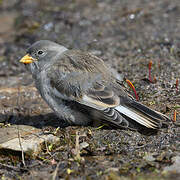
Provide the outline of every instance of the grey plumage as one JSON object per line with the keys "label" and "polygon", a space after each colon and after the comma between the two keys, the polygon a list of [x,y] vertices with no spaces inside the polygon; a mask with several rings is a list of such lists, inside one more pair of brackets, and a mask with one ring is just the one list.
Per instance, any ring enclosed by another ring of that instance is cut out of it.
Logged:
{"label": "grey plumage", "polygon": [[27,51],[29,57],[31,57],[32,62],[28,61],[22,58],[20,61],[24,63],[29,62],[29,68],[35,81],[36,86],[42,97],[47,103],[52,108],[59,118],[63,119],[71,125],[87,125],[97,120],[102,121],[114,126],[135,129],[142,128],[157,129],[162,127],[162,123],[166,121],[168,117],[145,106],[133,99],[126,91],[119,80],[116,79],[101,59],[86,52],[75,50],[69,50],[58,44],[44,40],[43,41],[39,41],[32,45]]}

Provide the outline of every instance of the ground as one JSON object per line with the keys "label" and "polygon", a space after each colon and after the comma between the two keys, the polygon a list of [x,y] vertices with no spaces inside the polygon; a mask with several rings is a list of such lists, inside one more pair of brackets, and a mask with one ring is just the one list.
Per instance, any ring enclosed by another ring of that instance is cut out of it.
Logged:
{"label": "ground", "polygon": [[[118,179],[179,179],[180,173],[179,167],[180,147],[179,139],[180,135],[180,87],[178,82],[180,73],[180,5],[179,0],[160,0],[156,1],[140,0],[60,0],[0,0],[0,9],[1,13],[0,20],[0,121],[1,140],[6,139],[11,132],[10,128],[19,125],[31,126],[40,129],[42,133],[50,133],[60,138],[59,143],[42,146],[42,150],[35,155],[25,153],[22,161],[22,153],[10,151],[1,151],[0,156],[0,178],[5,179]],[[28,46],[39,39],[48,39],[59,43],[69,48],[86,50],[102,58],[109,66],[120,74],[132,81],[136,88],[140,101],[154,109],[163,113],[170,117],[169,127],[161,130],[157,134],[148,136],[135,132],[122,130],[88,127],[74,127],[58,128],[61,124],[36,91],[31,76],[19,61]],[[149,82],[148,67],[152,61],[152,67],[151,71],[153,83]],[[4,130],[8,132],[3,135]]]}

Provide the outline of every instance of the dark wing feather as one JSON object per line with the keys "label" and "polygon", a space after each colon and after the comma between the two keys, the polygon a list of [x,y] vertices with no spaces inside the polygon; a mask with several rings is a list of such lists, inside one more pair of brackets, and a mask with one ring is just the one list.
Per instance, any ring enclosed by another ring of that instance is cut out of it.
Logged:
{"label": "dark wing feather", "polygon": [[119,98],[112,90],[108,88],[103,85],[97,84],[96,82],[96,85],[89,89],[86,95],[87,97],[92,99],[96,104],[96,102],[99,103],[103,104],[107,107],[114,107],[118,106],[120,102]]}

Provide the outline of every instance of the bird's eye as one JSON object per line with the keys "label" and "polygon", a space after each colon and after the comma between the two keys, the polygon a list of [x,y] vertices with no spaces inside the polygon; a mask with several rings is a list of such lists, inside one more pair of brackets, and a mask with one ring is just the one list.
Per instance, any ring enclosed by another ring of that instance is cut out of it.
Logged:
{"label": "bird's eye", "polygon": [[41,50],[40,49],[37,53],[39,54],[37,55],[42,55],[44,52]]}

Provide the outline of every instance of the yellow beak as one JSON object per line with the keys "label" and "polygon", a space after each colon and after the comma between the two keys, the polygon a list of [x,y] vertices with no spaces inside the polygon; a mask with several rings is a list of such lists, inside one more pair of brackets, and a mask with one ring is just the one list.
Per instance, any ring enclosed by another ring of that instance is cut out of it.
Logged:
{"label": "yellow beak", "polygon": [[33,58],[28,54],[27,54],[22,58],[21,59],[19,62],[26,64],[29,64],[37,60]]}

